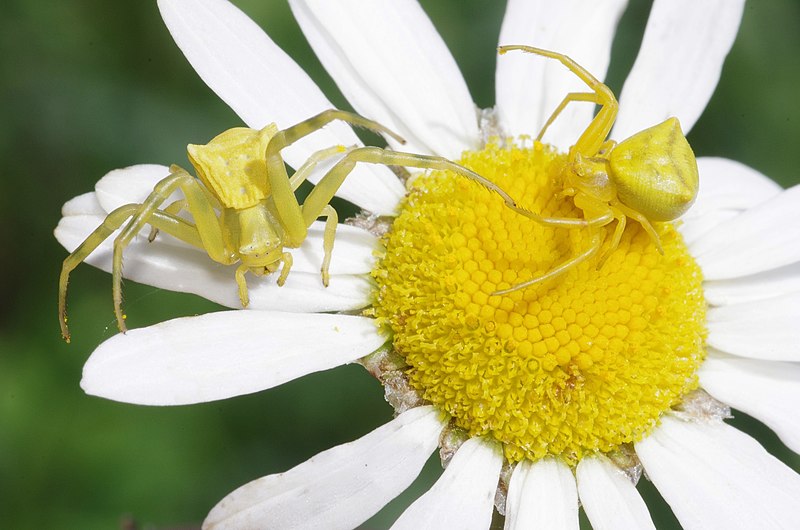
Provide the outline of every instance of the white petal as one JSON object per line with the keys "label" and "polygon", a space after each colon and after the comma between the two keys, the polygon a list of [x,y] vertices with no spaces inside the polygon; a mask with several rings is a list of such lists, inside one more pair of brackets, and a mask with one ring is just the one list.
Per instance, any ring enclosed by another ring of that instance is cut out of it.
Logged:
{"label": "white petal", "polygon": [[[379,239],[363,229],[343,224],[338,224],[336,231],[330,266],[330,274],[369,274],[374,267],[375,259],[373,253],[379,246]],[[324,256],[323,243],[325,223],[321,221],[313,222],[309,229],[307,237],[298,249],[287,249],[292,253],[294,261],[291,272],[297,271],[319,273]]]}
{"label": "white petal", "polygon": [[580,500],[594,530],[629,530],[655,529],[646,505],[633,484],[625,473],[604,456],[581,458],[576,470],[577,483]]}
{"label": "white petal", "polygon": [[62,208],[62,216],[83,215],[96,215],[103,216],[107,213],[100,204],[95,193],[93,192],[87,192],[71,199],[64,204]]}
{"label": "white petal", "polygon": [[681,219],[680,230],[686,242],[690,245],[701,236],[719,224],[734,217],[743,211],[753,207],[779,194],[783,190],[779,185],[762,174],[738,162],[724,158],[700,157],[697,161],[700,178],[697,198],[693,206]]}
{"label": "white petal", "polygon": [[757,301],[710,308],[707,313],[708,345],[725,352],[740,356],[769,360],[800,361],[800,328],[797,324],[800,319],[800,293],[790,293],[784,295]]}
{"label": "white petal", "polygon": [[492,518],[493,504],[503,458],[500,449],[496,444],[477,438],[470,438],[459,448],[441,477],[431,489],[411,505],[400,517],[392,527],[393,530],[407,529],[416,530],[449,528],[467,530],[471,529],[484,530],[488,528]]}
{"label": "white petal", "polygon": [[692,244],[691,251],[703,271],[704,277],[709,280],[719,280],[739,277],[774,269],[800,261],[800,186],[795,186],[723,223],[706,233]]}
{"label": "white petal", "polygon": [[[573,0],[554,2],[543,0],[510,0],[507,6],[499,38],[499,45],[530,45],[566,54],[599,79],[604,80],[610,59],[610,49],[617,24],[628,0],[581,1]],[[589,92],[589,88],[557,61],[515,51],[498,58],[496,74],[497,106],[504,132],[511,135],[536,135],[558,105],[569,92]],[[591,120],[595,107],[587,103],[571,103],[548,130],[543,140],[564,149],[572,145]]]}
{"label": "white petal", "polygon": [[705,108],[718,83],[723,63],[734,41],[743,14],[744,0],[656,0],[653,5],[638,56],[623,88],[620,99],[620,109],[612,138],[622,140],[639,131],[674,116],[680,120],[684,134],[689,132]]}
{"label": "white petal", "polygon": [[[169,290],[196,294],[231,308],[241,308],[235,276],[236,265],[226,266],[215,262],[203,251],[161,235],[150,244],[145,233],[137,236],[124,251],[124,277],[142,283]],[[323,286],[317,262],[306,259],[299,259],[310,272],[303,272],[300,267],[291,271],[284,286],[277,286],[277,274],[259,277],[246,276],[251,309],[275,309],[292,312],[318,312],[355,310],[370,304],[371,280],[365,274],[332,274],[328,288]],[[104,216],[69,216],[61,219],[55,231],[56,238],[69,252],[73,251],[103,220]],[[351,242],[345,235],[343,248],[334,249],[331,268],[335,272],[340,265],[345,269],[362,268],[368,259],[358,234]],[[111,273],[112,241],[116,234],[112,235],[87,258],[85,262]],[[322,244],[321,239],[314,235],[305,241],[299,257],[315,256]],[[344,250],[353,252],[350,260]]]}
{"label": "white petal", "polygon": [[505,530],[535,528],[554,530],[579,529],[578,508],[578,499],[575,479],[569,467],[554,459],[544,459],[535,463],[525,460],[515,467],[509,486],[506,508]]}
{"label": "white petal", "polygon": [[177,405],[212,401],[255,392],[274,387],[307,374],[328,369],[351,362],[377,349],[386,339],[379,334],[373,319],[354,316],[323,314],[301,314],[266,311],[226,311],[193,317],[179,318],[114,336],[100,345],[85,364],[81,386],[87,393],[122,402],[150,405]]}
{"label": "white petal", "polygon": [[800,476],[770,454],[753,438],[724,423],[689,423],[670,417],[664,417],[661,425],[649,436],[634,446],[647,474],[667,502],[684,528],[767,529],[796,529],[800,520],[797,501],[800,497]]}
{"label": "white petal", "polygon": [[704,294],[708,302],[713,305],[726,305],[766,299],[788,293],[800,291],[800,262],[769,271],[752,275],[728,280],[706,281],[703,285]]}
{"label": "white petal", "polygon": [[462,75],[444,42],[416,0],[386,0],[330,2],[326,0],[291,0],[290,4],[294,14],[309,42],[322,63],[357,112],[380,122],[397,132],[409,142],[404,146],[391,142],[393,147],[414,152],[429,153],[457,159],[465,149],[477,149],[479,139],[476,110]]}
{"label": "white petal", "polygon": [[239,488],[227,496],[210,512],[203,525],[204,530],[255,528],[310,529],[314,528],[347,530],[357,527],[410,485],[436,447],[439,434],[444,425],[437,411],[432,407],[418,407],[402,414],[392,421],[356,441],[338,446],[322,453],[286,472],[257,479]]}
{"label": "white petal", "polygon": [[[162,16],[176,42],[199,75],[250,127],[259,129],[272,122],[283,129],[333,107],[308,75],[251,20],[226,0],[158,0]],[[391,214],[405,189],[387,167],[362,165],[357,167],[340,188],[338,195],[376,213]],[[282,152],[286,162],[297,169],[314,151],[335,145],[362,145],[349,126],[336,122],[287,148]]]}
{"label": "white petal", "polygon": [[[110,171],[95,184],[96,197],[105,211],[109,213],[115,209],[126,204],[143,202],[153,190],[154,186],[170,174],[169,168],[161,165],[147,164],[141,164]],[[165,203],[165,205],[182,197],[179,193],[175,191]]]}
{"label": "white petal", "polygon": [[786,445],[796,452],[800,454],[800,416],[796,405],[800,402],[800,365],[793,363],[753,360],[725,356],[725,357],[708,357],[698,371],[701,386],[715,398],[762,421],[774,431]]}

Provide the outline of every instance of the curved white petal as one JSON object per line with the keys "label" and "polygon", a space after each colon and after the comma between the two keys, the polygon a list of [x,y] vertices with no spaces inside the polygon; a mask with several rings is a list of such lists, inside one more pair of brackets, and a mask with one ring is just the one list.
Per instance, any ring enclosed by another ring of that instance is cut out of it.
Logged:
{"label": "curved white petal", "polygon": [[581,459],[576,470],[577,486],[581,503],[591,523],[594,530],[632,530],[655,529],[646,505],[630,479],[605,456],[594,456]]}
{"label": "curved white petal", "polygon": [[679,228],[686,242],[690,245],[701,236],[716,226],[761,203],[779,194],[783,190],[778,184],[755,170],[739,162],[723,158],[709,157],[699,157],[697,163],[700,177],[698,194],[695,203],[685,215],[681,217]]}
{"label": "curved white petal", "polygon": [[[362,270],[372,258],[369,254],[370,249],[361,242],[363,235],[345,228],[342,243],[339,248],[334,247],[331,269],[333,273],[327,288],[322,284],[318,260],[322,241],[317,231],[307,239],[299,250],[297,267],[291,271],[284,286],[278,286],[276,273],[260,277],[246,276],[251,309],[275,309],[292,312],[310,312],[343,311],[363,308],[370,303],[371,281],[365,274],[338,274],[337,270]],[[235,276],[236,265],[226,266],[213,261],[205,252],[161,234],[150,244],[146,232],[137,236],[124,251],[124,277],[142,283],[169,290],[196,294],[231,308],[241,308]],[[63,217],[55,230],[56,239],[71,253],[103,221],[104,216],[77,216]],[[112,241],[116,234],[112,235],[87,258],[85,262],[111,273]]]}
{"label": "curved white petal", "polygon": [[434,407],[419,407],[410,410],[358,440],[332,448],[283,473],[268,476],[252,481],[229,494],[212,509],[202,526],[206,530],[236,530],[244,528],[319,529],[346,530],[357,527],[410,485],[434,450],[444,423]]}
{"label": "curved white petal", "polygon": [[[158,4],[163,18],[174,40],[202,79],[224,101],[252,128],[260,129],[270,123],[276,123],[279,128],[286,128],[333,107],[309,76],[251,20],[237,8],[225,0],[159,0]],[[345,181],[337,195],[376,213],[391,214],[404,193],[403,186],[388,168],[360,164]],[[352,130],[343,123],[335,122],[281,151],[287,163],[297,168],[315,151],[335,145],[362,145]]]}
{"label": "curved white petal", "polygon": [[796,529],[800,520],[796,502],[800,497],[800,476],[770,454],[753,438],[722,422],[708,423],[693,423],[666,416],[653,433],[634,446],[648,476],[659,490],[684,528],[742,528]]}
{"label": "curved white petal", "polygon": [[409,144],[401,146],[393,141],[389,143],[396,149],[435,154],[455,159],[459,158],[463,150],[477,148],[479,138],[476,109],[460,71],[444,42],[416,0],[386,0],[330,2],[326,0],[292,0],[289,5],[309,42],[325,68],[357,111],[384,124],[405,138]]}
{"label": "curved white petal", "polygon": [[[109,213],[115,209],[126,204],[143,202],[153,190],[155,185],[170,174],[169,168],[163,165],[149,164],[140,164],[110,171],[95,184],[95,192],[98,200],[105,211]],[[164,206],[182,197],[177,190],[164,202]]]}
{"label": "curved white petal", "polygon": [[701,2],[693,0],[656,0],[653,5],[638,56],[621,92],[619,113],[612,137],[620,141],[673,115],[679,119],[684,133],[688,133],[704,110],[718,83],[724,61],[734,41],[743,14],[744,0],[708,0]]}
{"label": "curved white petal", "polygon": [[471,438],[462,445],[453,457],[444,473],[432,488],[409,507],[392,526],[393,530],[407,529],[416,530],[450,528],[484,530],[488,528],[492,518],[493,504],[503,458],[498,445],[479,438]]}
{"label": "curved white petal", "polygon": [[505,530],[520,530],[530,528],[537,528],[553,530],[575,530],[579,529],[578,508],[578,500],[575,477],[569,467],[554,459],[545,459],[532,463],[526,460],[519,463],[513,472],[509,486],[506,508]]}
{"label": "curved white petal", "polygon": [[99,203],[95,192],[88,192],[72,198],[65,203],[62,207],[62,216],[85,215],[105,216],[106,212]]}
{"label": "curved white petal", "polygon": [[795,186],[717,226],[692,243],[691,252],[701,267],[705,278],[709,280],[721,280],[744,276],[774,269],[800,261],[800,186]]}
{"label": "curved white petal", "polygon": [[724,352],[746,357],[768,360],[800,361],[800,291],[762,300],[710,308],[707,313],[708,345]]}
{"label": "curved white petal", "polygon": [[707,301],[713,305],[722,305],[737,304],[766,299],[788,293],[800,291],[800,261],[780,268],[752,275],[728,280],[710,281],[705,281],[703,285],[704,295]]}
{"label": "curved white petal", "polygon": [[307,374],[328,369],[351,362],[377,349],[386,339],[379,334],[373,319],[354,316],[323,314],[301,314],[272,311],[224,311],[192,317],[179,318],[114,336],[104,342],[94,351],[84,367],[81,386],[87,393],[122,402],[150,405],[177,405],[212,401],[255,392],[274,387]]}
{"label": "curved white petal", "polygon": [[[609,65],[611,44],[619,20],[628,0],[607,0],[599,1],[571,0],[555,2],[543,0],[510,0],[507,6],[499,38],[499,45],[530,45],[566,54],[602,81]],[[558,105],[569,92],[588,92],[588,87],[557,61],[515,51],[498,57],[496,75],[497,107],[503,130],[506,134],[535,136]],[[587,103],[571,103],[547,131],[543,141],[565,149],[572,145],[591,120],[595,107]]]}
{"label": "curved white petal", "polygon": [[786,445],[796,452],[800,454],[800,414],[797,409],[797,403],[800,403],[800,364],[727,357],[713,357],[709,356],[698,371],[701,386],[710,394],[717,399],[760,420],[772,429]]}

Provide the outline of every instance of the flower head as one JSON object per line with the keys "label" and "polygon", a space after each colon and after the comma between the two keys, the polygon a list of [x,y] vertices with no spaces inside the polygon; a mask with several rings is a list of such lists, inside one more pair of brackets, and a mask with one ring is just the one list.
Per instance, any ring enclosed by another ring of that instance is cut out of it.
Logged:
{"label": "flower head", "polygon": [[[381,380],[398,417],[357,441],[334,448],[286,472],[257,479],[228,495],[208,515],[207,528],[357,526],[409,485],[438,444],[448,465],[439,482],[405,511],[395,527],[488,528],[494,504],[506,514],[506,527],[576,528],[579,499],[594,527],[652,528],[649,512],[634,486],[643,468],[685,527],[794,527],[800,476],[766,452],[756,440],[724,423],[731,406],[766,422],[794,451],[800,451],[800,429],[789,406],[800,393],[796,321],[800,300],[788,286],[797,285],[798,187],[785,191],[751,169],[730,160],[699,158],[700,187],[696,203],[680,221],[656,226],[663,256],[641,224],[629,223],[602,265],[591,255],[555,280],[499,295],[495,293],[546,272],[587,247],[597,230],[544,226],[509,209],[485,190],[440,171],[412,177],[406,187],[386,168],[358,170],[343,185],[340,195],[372,213],[340,227],[327,290],[318,283],[321,230],[295,253],[293,273],[282,288],[269,276],[251,285],[251,311],[230,311],[171,321],[114,337],[99,346],[85,366],[83,385],[87,392],[124,402],[165,405],[203,402],[267,389],[302,375],[358,360]],[[592,209],[562,191],[565,154],[592,118],[591,105],[570,105],[553,124],[543,142],[530,140],[567,93],[582,89],[547,62],[510,54],[498,61],[496,109],[478,116],[452,57],[419,6],[411,1],[356,3],[293,0],[292,10],[318,56],[358,112],[393,129],[410,141],[403,149],[458,159],[546,217],[576,217]],[[158,4],[174,38],[203,79],[254,129],[273,121],[283,127],[330,106],[310,79],[241,12],[223,0],[161,0]],[[620,140],[674,115],[688,132],[709,100],[742,15],[742,1],[700,5],[665,0],[655,2],[637,61],[624,87],[612,139]],[[511,0],[501,29],[500,44],[530,44],[565,52],[601,79],[609,63],[611,38],[626,3],[612,0],[585,6]],[[167,239],[146,247],[132,245],[126,257],[128,277],[163,287],[194,292],[234,308],[239,304],[231,272],[183,244]],[[56,236],[71,249],[117,204],[138,202],[165,170],[157,166],[139,166],[106,175],[94,192],[68,202]],[[334,127],[286,152],[287,162],[297,165],[320,147],[356,143],[347,127]],[[93,263],[109,267],[107,256],[97,254]]]}

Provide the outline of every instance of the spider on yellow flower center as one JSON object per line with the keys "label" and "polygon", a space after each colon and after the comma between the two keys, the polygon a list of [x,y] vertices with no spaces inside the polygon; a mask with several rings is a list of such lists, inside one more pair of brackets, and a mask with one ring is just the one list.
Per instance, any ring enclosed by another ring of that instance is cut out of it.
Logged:
{"label": "spider on yellow flower center", "polygon": [[[675,117],[637,133],[619,143],[607,139],[617,115],[618,104],[612,91],[569,57],[559,53],[523,45],[508,45],[497,48],[500,54],[518,50],[558,60],[588,85],[592,92],[576,92],[567,94],[546,122],[535,140],[540,141],[548,128],[570,102],[590,102],[600,106],[599,111],[569,151],[567,163],[563,171],[563,196],[573,196],[575,205],[584,212],[584,219],[543,217],[517,208],[520,213],[548,226],[599,228],[617,220],[609,247],[599,261],[599,268],[619,244],[629,216],[641,224],[663,255],[659,237],[651,222],[672,221],[687,211],[696,198],[699,179],[695,157]],[[588,249],[564,262],[542,275],[492,294],[502,295],[554,278],[593,256],[599,251],[604,238],[596,232]]]}

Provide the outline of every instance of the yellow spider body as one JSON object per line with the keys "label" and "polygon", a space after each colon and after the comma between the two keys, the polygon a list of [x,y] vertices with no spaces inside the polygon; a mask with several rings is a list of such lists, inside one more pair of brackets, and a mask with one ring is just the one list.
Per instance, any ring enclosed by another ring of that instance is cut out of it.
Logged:
{"label": "yellow spider body", "polygon": [[[671,117],[661,123],[639,132],[618,144],[607,139],[617,115],[618,104],[611,90],[570,58],[562,54],[528,46],[513,45],[499,47],[500,54],[515,50],[533,53],[558,60],[588,85],[592,92],[568,93],[544,125],[536,139],[540,142],[548,127],[570,102],[590,102],[600,106],[599,111],[569,151],[563,175],[564,184],[563,195],[574,197],[575,205],[584,211],[585,219],[543,217],[519,208],[515,210],[547,226],[599,228],[617,220],[608,250],[599,262],[598,268],[618,245],[629,217],[640,223],[661,251],[659,237],[651,222],[663,222],[675,220],[692,205],[697,195],[699,179],[695,157],[681,129],[677,118]],[[590,247],[545,274],[494,294],[504,294],[554,278],[595,255],[603,242],[603,232],[596,232]]]}
{"label": "yellow spider body", "polygon": [[[227,265],[240,264],[235,273],[241,304],[246,307],[249,300],[245,276],[247,272],[260,276],[280,271],[277,284],[284,285],[292,265],[292,256],[285,248],[298,248],[306,238],[309,226],[319,217],[326,217],[323,241],[324,256],[321,268],[322,284],[329,284],[329,267],[339,215],[329,202],[356,164],[360,162],[452,171],[475,181],[501,196],[510,207],[518,209],[515,202],[503,191],[479,175],[444,158],[391,151],[376,147],[347,148],[336,146],[316,152],[289,178],[280,150],[336,119],[391,136],[403,144],[403,139],[379,124],[346,111],[330,110],[281,131],[273,123],[259,131],[238,127],[224,132],[205,145],[188,145],[188,156],[197,173],[197,179],[178,166],[172,166],[170,175],[158,182],[144,203],[124,205],[113,211],[63,262],[59,286],[59,316],[63,338],[69,342],[69,332],[66,322],[66,297],[69,274],[118,228],[123,227],[113,244],[112,278],[114,307],[119,330],[126,331],[121,304],[122,255],[125,247],[147,225],[151,225],[150,240],[161,230],[193,246],[204,249],[212,260]],[[319,181],[301,206],[294,192],[322,159],[345,153]],[[180,190],[184,197],[160,209],[162,205],[175,190]],[[184,209],[191,214],[191,222],[178,214]]]}
{"label": "yellow spider body", "polygon": [[672,221],[686,212],[696,199],[699,183],[699,177],[695,157],[682,132],[677,118],[672,117],[659,124],[639,132],[615,146],[608,154],[608,164],[612,181],[615,185],[617,198],[623,204],[641,213],[649,220],[659,222]]}

